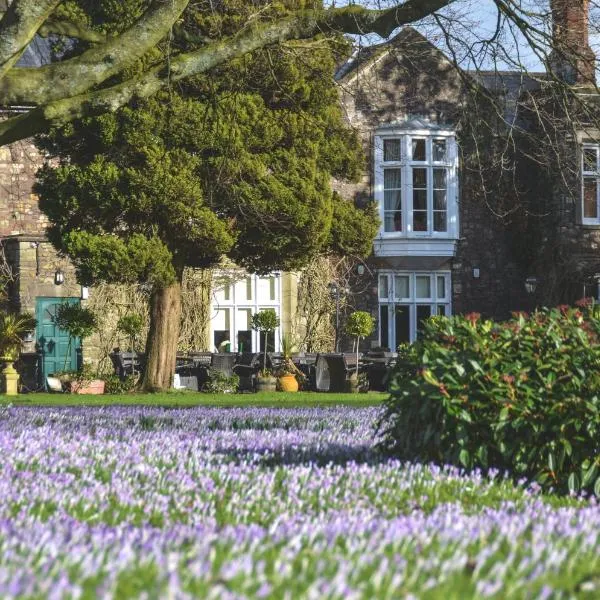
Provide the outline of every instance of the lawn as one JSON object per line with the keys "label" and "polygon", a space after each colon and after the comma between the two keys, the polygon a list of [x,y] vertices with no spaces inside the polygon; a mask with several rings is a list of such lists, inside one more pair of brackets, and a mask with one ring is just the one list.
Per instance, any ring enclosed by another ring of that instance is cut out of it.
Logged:
{"label": "lawn", "polygon": [[143,394],[87,395],[46,393],[24,394],[10,398],[0,395],[0,402],[9,402],[16,405],[55,406],[84,406],[137,405],[177,408],[200,406],[241,407],[306,407],[344,405],[359,407],[378,406],[388,395],[380,392],[358,393],[335,393],[301,392],[292,393],[282,392],[269,392],[237,394],[217,394],[190,392],[175,392]]}
{"label": "lawn", "polygon": [[347,406],[288,408],[195,406],[182,410],[144,406],[66,407],[14,406],[0,409],[0,598],[134,597],[146,591],[146,598],[368,598],[538,598],[597,597],[600,592],[600,509],[594,501],[540,495],[538,491],[494,474],[490,480],[477,472],[467,476],[456,469],[403,463],[380,456],[374,449],[379,408]]}

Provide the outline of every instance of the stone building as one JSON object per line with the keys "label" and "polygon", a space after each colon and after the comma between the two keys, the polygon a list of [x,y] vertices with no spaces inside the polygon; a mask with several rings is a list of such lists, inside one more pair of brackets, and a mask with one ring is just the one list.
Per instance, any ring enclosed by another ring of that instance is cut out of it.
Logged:
{"label": "stone building", "polygon": [[[353,299],[355,305],[370,311],[377,320],[377,332],[365,345],[393,348],[416,339],[423,320],[430,316],[474,312],[501,319],[518,310],[573,301],[585,295],[596,295],[600,274],[600,154],[594,55],[588,44],[588,0],[553,0],[554,68],[558,81],[545,73],[459,71],[437,48],[413,29],[407,27],[389,42],[359,52],[336,74],[349,124],[358,130],[370,162],[366,176],[356,187],[340,186],[358,204],[372,198],[378,205],[381,224],[363,279],[370,278],[369,292]],[[575,97],[564,92],[567,85]]]}

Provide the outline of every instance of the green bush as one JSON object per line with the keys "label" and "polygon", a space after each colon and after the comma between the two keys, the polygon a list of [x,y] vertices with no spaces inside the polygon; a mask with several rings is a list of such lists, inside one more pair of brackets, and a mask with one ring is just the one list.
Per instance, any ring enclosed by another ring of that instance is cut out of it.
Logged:
{"label": "green bush", "polygon": [[239,377],[236,373],[229,376],[220,371],[213,369],[209,369],[208,373],[209,377],[208,381],[203,385],[202,390],[203,392],[212,393],[233,393],[238,390],[239,382]]}
{"label": "green bush", "polygon": [[137,390],[139,379],[139,375],[127,375],[124,380],[121,380],[118,375],[114,374],[102,376],[105,382],[105,387],[104,394],[122,394],[131,393]]}
{"label": "green bush", "polygon": [[398,364],[390,383],[391,395],[380,423],[381,447],[404,459],[430,461],[460,465],[466,468],[494,468],[509,472],[516,478],[535,480],[546,489],[577,492],[584,489],[600,494],[600,323],[594,306],[577,309],[562,307],[540,310],[531,315],[515,314],[511,320],[501,323],[480,319],[476,313],[462,317],[433,317],[425,326],[421,341],[401,349]]}

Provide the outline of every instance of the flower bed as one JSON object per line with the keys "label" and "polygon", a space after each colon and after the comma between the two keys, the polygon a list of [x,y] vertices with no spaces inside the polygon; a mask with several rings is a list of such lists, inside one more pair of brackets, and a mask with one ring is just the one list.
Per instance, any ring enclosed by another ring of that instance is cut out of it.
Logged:
{"label": "flower bed", "polygon": [[0,421],[1,478],[0,483],[0,597],[41,596],[131,597],[145,590],[152,597],[180,597],[186,593],[201,597],[307,597],[318,598],[439,597],[440,593],[455,597],[543,597],[561,589],[566,595],[598,588],[600,511],[595,503],[572,498],[546,498],[496,475],[494,482],[476,472],[466,477],[456,468],[427,467],[383,459],[372,450],[379,408],[274,409],[264,408],[195,408],[182,410],[130,407],[48,409],[21,407],[5,410]]}

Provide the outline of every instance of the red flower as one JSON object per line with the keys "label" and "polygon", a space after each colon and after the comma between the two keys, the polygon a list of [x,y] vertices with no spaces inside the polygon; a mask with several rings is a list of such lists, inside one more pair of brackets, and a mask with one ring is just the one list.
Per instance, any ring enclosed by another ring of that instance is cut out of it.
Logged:
{"label": "red flower", "polygon": [[563,315],[567,314],[568,313],[570,309],[569,305],[563,304],[562,304],[558,306],[557,307]]}
{"label": "red flower", "polygon": [[469,321],[474,325],[481,318],[481,314],[477,312],[473,312],[466,314],[464,318]]}

